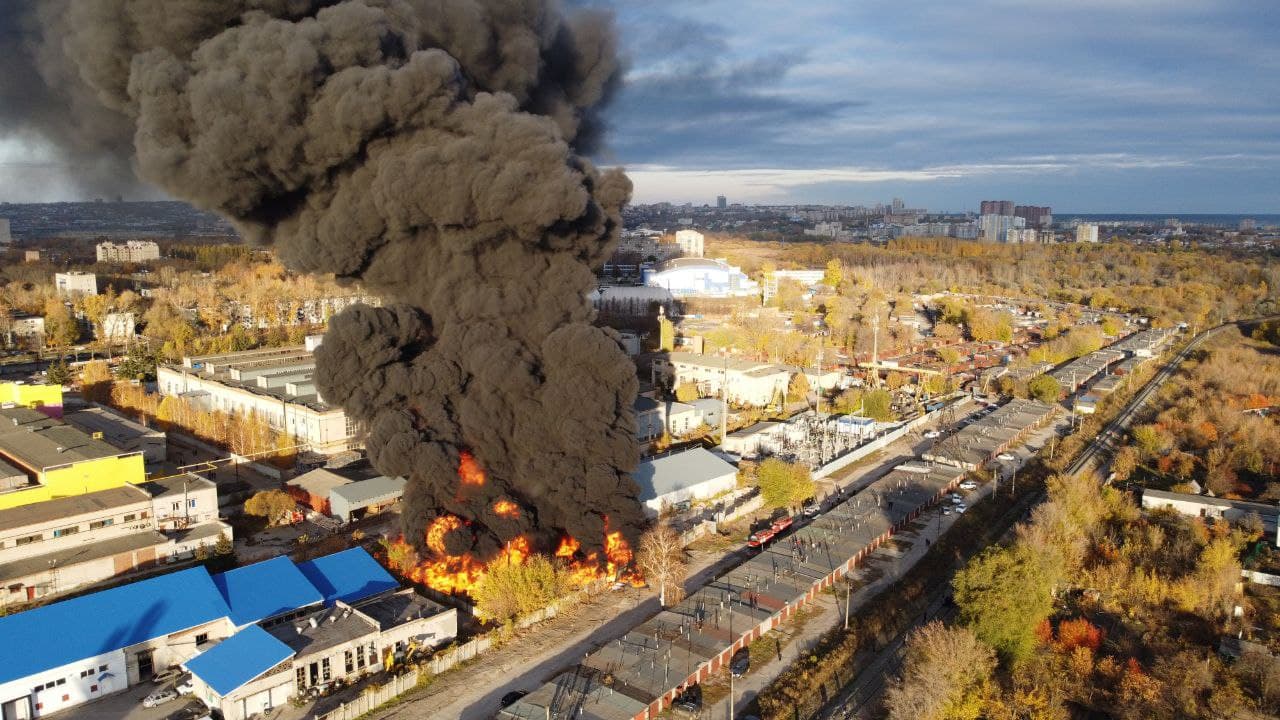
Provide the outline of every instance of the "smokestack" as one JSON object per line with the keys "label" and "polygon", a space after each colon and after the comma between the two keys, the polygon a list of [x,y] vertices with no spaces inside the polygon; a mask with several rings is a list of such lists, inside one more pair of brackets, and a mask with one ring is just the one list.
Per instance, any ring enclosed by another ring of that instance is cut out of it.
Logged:
{"label": "smokestack", "polygon": [[[359,282],[386,301],[385,307],[353,306],[334,318],[317,354],[317,389],[368,429],[367,445],[373,464],[385,476],[406,476],[405,535],[423,551],[493,557],[506,542],[523,535],[545,552],[565,533],[581,541],[583,552],[603,549],[606,527],[634,540],[643,519],[630,473],[638,460],[632,406],[637,388],[634,370],[613,332],[592,326],[593,272],[615,247],[631,184],[620,170],[598,171],[585,157],[599,142],[599,113],[620,77],[612,20],[600,12],[563,13],[553,0],[165,0],[37,0],[24,16],[7,9],[0,20],[26,32],[20,45],[46,85],[42,94],[63,103],[69,117],[106,117],[103,136],[119,140],[115,124],[126,120],[139,174],[167,192],[229,218],[249,240],[273,244],[288,267]],[[425,543],[425,530],[435,517],[460,518],[435,549]],[[91,101],[107,109],[69,112]]]}

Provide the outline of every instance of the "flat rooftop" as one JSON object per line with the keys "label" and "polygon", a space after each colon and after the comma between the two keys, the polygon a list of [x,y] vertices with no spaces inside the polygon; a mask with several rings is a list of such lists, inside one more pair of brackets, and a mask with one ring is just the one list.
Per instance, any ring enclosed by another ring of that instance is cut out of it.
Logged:
{"label": "flat rooftop", "polygon": [[138,487],[145,489],[153,498],[164,498],[174,496],[180,496],[188,492],[197,490],[216,489],[216,484],[209,480],[193,473],[154,479],[139,484]]}
{"label": "flat rooftop", "polygon": [[87,433],[101,432],[106,442],[117,445],[128,443],[142,437],[164,437],[164,432],[156,428],[148,427],[117,413],[99,407],[92,407],[87,409],[63,414],[63,421]]}
{"label": "flat rooftop", "polygon": [[270,627],[267,631],[301,656],[316,653],[363,638],[377,631],[376,625],[357,613],[337,606]]}
{"label": "flat rooftop", "polygon": [[412,589],[405,589],[394,593],[377,597],[354,605],[357,610],[369,617],[384,631],[420,618],[428,618],[446,612],[450,609],[423,596]]}
{"label": "flat rooftop", "polygon": [[629,720],[655,699],[674,688],[742,636],[807,593],[814,586],[867,548],[875,539],[934,498],[965,472],[957,468],[910,462],[899,466],[848,500],[818,517],[814,522],[774,542],[763,551],[691,594],[682,602],[663,611],[587,656],[582,662],[498,714],[498,718],[544,718],[549,707],[553,715],[596,720]]}
{"label": "flat rooftop", "polygon": [[77,429],[29,408],[0,408],[0,453],[19,465],[38,470],[89,460],[128,454]]}
{"label": "flat rooftop", "polygon": [[124,485],[122,486],[75,496],[64,497],[7,509],[0,510],[0,532],[93,513],[103,512],[138,504],[143,504],[150,508],[151,496],[137,486]]}
{"label": "flat rooftop", "polygon": [[[21,560],[0,564],[0,583],[45,571],[52,567],[63,568],[124,553],[168,544],[169,540],[165,535],[155,531],[145,531],[139,533],[87,544]],[[158,561],[162,552],[157,552]]]}
{"label": "flat rooftop", "polygon": [[[206,381],[211,381],[247,392],[305,406],[318,412],[326,412],[337,408],[322,401],[311,382],[286,383],[282,382],[271,387],[259,385],[258,377],[280,377],[297,375],[301,379],[312,377],[315,366],[314,355],[302,346],[283,348],[269,348],[232,353],[184,357],[182,364],[165,365],[168,370],[188,375]],[[296,389],[306,389],[301,393],[289,392],[290,384]]]}

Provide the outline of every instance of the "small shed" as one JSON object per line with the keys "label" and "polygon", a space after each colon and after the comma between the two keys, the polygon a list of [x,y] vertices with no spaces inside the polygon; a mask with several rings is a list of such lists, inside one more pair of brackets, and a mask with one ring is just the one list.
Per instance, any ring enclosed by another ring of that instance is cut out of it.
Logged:
{"label": "small shed", "polygon": [[299,502],[318,512],[326,514],[330,512],[329,501],[331,491],[339,487],[352,483],[354,479],[325,468],[317,468],[286,482],[286,491]]}
{"label": "small shed", "polygon": [[398,502],[403,495],[406,482],[404,478],[383,476],[378,476],[370,479],[354,482],[335,487],[329,492],[329,505],[330,513],[345,523],[351,521],[355,515],[370,515],[375,514]]}

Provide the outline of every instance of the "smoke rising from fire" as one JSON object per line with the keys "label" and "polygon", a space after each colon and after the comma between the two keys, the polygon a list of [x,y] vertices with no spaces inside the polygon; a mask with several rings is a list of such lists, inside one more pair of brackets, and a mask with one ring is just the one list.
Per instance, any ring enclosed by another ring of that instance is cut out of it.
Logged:
{"label": "smoke rising from fire", "polygon": [[[608,531],[635,538],[642,517],[630,473],[637,459],[631,406],[637,389],[634,371],[611,332],[591,326],[592,267],[611,253],[632,185],[620,171],[599,171],[584,157],[599,141],[599,111],[620,75],[611,19],[597,12],[564,13],[549,0],[41,0],[31,13],[8,21],[28,30],[20,43],[55,97],[84,106],[90,99],[107,110],[86,114],[69,136],[95,137],[117,150],[122,120],[131,134],[133,161],[141,177],[200,207],[226,215],[252,240],[273,243],[288,267],[356,279],[387,301],[383,308],[356,306],[335,317],[318,355],[317,383],[326,400],[340,404],[367,429],[370,458],[381,472],[410,478],[404,510],[406,536],[425,550],[490,558],[523,537],[549,553],[566,533],[589,550],[603,550]],[[434,518],[455,516],[435,549],[426,548],[426,531]]]}

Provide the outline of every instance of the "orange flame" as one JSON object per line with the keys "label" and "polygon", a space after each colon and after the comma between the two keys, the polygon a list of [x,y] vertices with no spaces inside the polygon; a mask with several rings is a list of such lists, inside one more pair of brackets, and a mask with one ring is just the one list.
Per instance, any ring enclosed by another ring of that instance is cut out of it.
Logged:
{"label": "orange flame", "polygon": [[441,515],[431,522],[426,533],[426,543],[429,549],[440,555],[446,555],[444,539],[447,534],[463,526],[462,519],[454,515]]}
{"label": "orange flame", "polygon": [[495,502],[492,507],[493,511],[499,516],[507,518],[515,518],[519,516],[519,507],[512,501],[506,499],[502,499]]}
{"label": "orange flame", "polygon": [[570,536],[566,536],[560,540],[559,546],[553,555],[558,558],[571,559],[577,552],[580,546],[580,542]]}
{"label": "orange flame", "polygon": [[475,457],[469,452],[461,450],[459,459],[458,476],[462,485],[467,486],[483,486],[486,480],[486,476]]}

